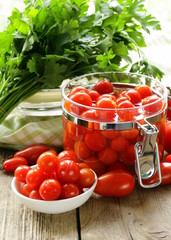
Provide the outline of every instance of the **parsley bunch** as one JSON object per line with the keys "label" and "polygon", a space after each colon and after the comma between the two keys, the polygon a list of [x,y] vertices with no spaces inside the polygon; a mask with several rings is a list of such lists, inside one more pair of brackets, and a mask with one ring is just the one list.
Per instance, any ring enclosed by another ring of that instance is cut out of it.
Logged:
{"label": "parsley bunch", "polygon": [[[143,32],[150,33],[150,29],[160,30],[160,23],[152,16],[147,14],[143,0],[96,0],[93,2],[89,0],[24,0],[25,8],[22,13],[17,9],[13,10],[9,19],[9,23],[6,29],[0,33],[0,123],[4,120],[9,113],[21,102],[43,88],[55,88],[59,87],[64,79],[92,72],[101,71],[131,71],[146,74],[160,79],[163,74],[157,67],[150,65],[143,55],[141,48],[146,46],[145,40],[143,36]],[[141,57],[138,62],[134,63],[130,56],[132,51],[137,53]],[[90,3],[92,5],[91,12],[89,7]]]}

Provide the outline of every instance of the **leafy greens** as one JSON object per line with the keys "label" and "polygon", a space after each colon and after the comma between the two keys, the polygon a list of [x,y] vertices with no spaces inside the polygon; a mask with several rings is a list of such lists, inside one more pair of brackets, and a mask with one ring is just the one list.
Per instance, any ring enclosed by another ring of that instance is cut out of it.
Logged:
{"label": "leafy greens", "polygon": [[[7,28],[0,33],[0,124],[4,120],[13,109],[21,102],[38,91],[43,88],[55,88],[59,87],[64,79],[92,72],[101,71],[129,71],[141,73],[161,79],[163,74],[157,67],[150,65],[143,55],[141,48],[146,46],[143,32],[150,33],[150,29],[160,30],[160,24],[154,17],[148,14],[144,4],[144,0],[97,0],[93,1],[89,0],[25,0],[25,9],[21,13],[17,8],[12,11]],[[140,60],[134,63],[130,55],[131,52],[136,52]]]}

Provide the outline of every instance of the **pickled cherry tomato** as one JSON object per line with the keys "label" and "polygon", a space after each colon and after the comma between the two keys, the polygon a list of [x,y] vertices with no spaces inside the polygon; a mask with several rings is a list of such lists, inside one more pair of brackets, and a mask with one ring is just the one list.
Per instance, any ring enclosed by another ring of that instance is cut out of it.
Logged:
{"label": "pickled cherry tomato", "polygon": [[152,91],[149,86],[145,85],[139,85],[135,87],[135,89],[139,94],[142,100],[143,98],[144,100],[144,98],[152,95],[153,94]]}
{"label": "pickled cherry tomato", "polygon": [[98,82],[94,85],[93,90],[97,91],[100,95],[103,94],[105,94],[112,93],[114,89],[113,90],[113,86],[109,80],[104,80],[104,79]]}
{"label": "pickled cherry tomato", "polygon": [[84,139],[86,144],[89,148],[90,149],[93,151],[95,151],[95,152],[103,150],[106,146],[106,141],[104,136],[98,131],[94,130],[94,131],[87,132],[85,135]]}

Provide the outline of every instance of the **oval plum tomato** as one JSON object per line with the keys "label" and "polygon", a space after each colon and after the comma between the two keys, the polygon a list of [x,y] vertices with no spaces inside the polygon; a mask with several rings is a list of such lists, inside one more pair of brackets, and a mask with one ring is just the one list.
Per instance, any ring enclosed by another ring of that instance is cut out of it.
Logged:
{"label": "oval plum tomato", "polygon": [[[161,185],[164,185],[171,184],[171,163],[169,162],[161,162],[160,165],[161,170],[161,174],[162,178]],[[146,184],[152,184],[158,181],[158,171],[154,176],[146,180],[143,180],[143,183]]]}
{"label": "oval plum tomato", "polygon": [[51,152],[48,151],[43,153],[38,157],[37,164],[41,171],[42,170],[44,172],[48,173],[56,169],[57,167],[58,159],[56,155]]}
{"label": "oval plum tomato", "polygon": [[137,116],[138,115],[138,111],[135,107],[130,101],[126,100],[118,104],[118,108],[120,109],[124,109],[122,110],[118,110],[117,112],[120,118],[120,120],[125,121],[129,121],[133,120],[134,116]]}
{"label": "oval plum tomato", "polygon": [[85,158],[85,163],[88,164],[89,167],[94,171],[95,171],[98,176],[99,176],[105,172],[106,170],[106,165],[104,164],[100,161],[99,160],[96,156],[92,156],[90,157],[86,159]]}
{"label": "oval plum tomato", "polygon": [[118,136],[112,140],[111,143],[111,147],[114,151],[118,152],[122,152],[124,151],[128,148],[129,144],[128,139],[127,141],[124,137],[120,136]]}
{"label": "oval plum tomato", "polygon": [[29,199],[30,198],[38,200],[43,200],[41,196],[40,195],[39,190],[32,190],[29,195]]}
{"label": "oval plum tomato", "polygon": [[110,93],[112,93],[114,89],[113,90],[113,86],[109,80],[102,79],[104,80],[101,80],[94,85],[93,90],[97,91],[100,95]]}
{"label": "oval plum tomato", "polygon": [[125,95],[130,97],[130,101],[135,105],[141,102],[141,97],[139,93],[137,93],[139,92],[133,89],[128,90],[126,91]]}
{"label": "oval plum tomato", "polygon": [[78,92],[84,92],[88,94],[89,94],[89,90],[86,88],[82,86],[76,86],[72,88],[69,94],[69,98],[73,95]]}
{"label": "oval plum tomato", "polygon": [[76,162],[77,161],[77,157],[75,152],[73,151],[75,150],[65,150],[61,151],[58,155],[58,159],[59,161],[64,160],[72,160]]}
{"label": "oval plum tomato", "polygon": [[[113,110],[118,107],[117,106],[115,102],[111,99],[107,97],[101,97],[103,98],[99,98],[96,102],[96,107],[101,109],[96,111],[98,112],[97,113],[100,119],[100,120],[105,121],[113,121],[115,116],[115,111],[113,111]],[[107,109],[109,110],[104,110]]]}
{"label": "oval plum tomato", "polygon": [[106,142],[105,137],[99,132],[101,131],[92,130],[94,131],[90,131],[85,134],[85,138],[84,139],[86,144],[89,148],[90,149],[93,151],[97,152],[103,150],[106,146]]}
{"label": "oval plum tomato", "polygon": [[39,144],[33,144],[31,145],[30,145],[18,151],[14,154],[14,157],[23,157],[27,159],[28,163],[28,165],[32,165],[36,164],[36,162],[39,156],[44,152],[49,150],[49,147],[45,146],[47,145]]}
{"label": "oval plum tomato", "polygon": [[170,154],[166,156],[163,161],[166,162],[170,162],[171,164],[171,154]]}
{"label": "oval plum tomato", "polygon": [[91,153],[90,149],[88,147],[84,141],[77,141],[76,143],[75,141],[74,150],[78,158],[79,159],[81,160],[89,157]]}
{"label": "oval plum tomato", "polygon": [[77,182],[78,178],[79,180],[79,175],[80,169],[77,163],[71,160],[62,160],[64,161],[60,161],[59,164],[57,171],[57,176],[60,181],[64,183],[73,183]]}
{"label": "oval plum tomato", "polygon": [[11,158],[7,160],[4,161],[2,165],[3,169],[7,172],[14,172],[16,168],[22,165],[28,165],[28,161],[23,157],[14,157],[12,158]]}
{"label": "oval plum tomato", "polygon": [[84,168],[80,169],[79,184],[82,188],[88,188],[92,186],[95,180],[95,175],[91,169],[89,168]]}
{"label": "oval plum tomato", "polygon": [[[76,92],[75,94],[71,95],[70,99],[74,102],[76,103],[70,103],[70,108],[72,112],[78,115],[79,115],[86,110],[87,110],[87,108],[79,105],[90,106],[92,106],[92,100],[89,94],[79,91],[81,92]],[[74,104],[77,103],[79,104]]]}
{"label": "oval plum tomato", "polygon": [[162,108],[162,100],[160,99],[161,98],[155,95],[154,95],[147,97],[142,100],[142,105],[144,106],[148,104],[151,104],[146,107],[144,107],[144,110],[149,113],[155,113],[159,112]]}
{"label": "oval plum tomato", "polygon": [[26,165],[22,165],[18,167],[15,169],[14,175],[15,177],[18,181],[25,182],[26,180],[26,176],[29,170],[30,170],[32,169],[28,166]]}
{"label": "oval plum tomato", "polygon": [[111,139],[112,139],[116,137],[117,135],[118,137],[118,131],[116,130],[103,130],[101,133],[106,137],[104,138]]}
{"label": "oval plum tomato", "polygon": [[164,148],[166,152],[167,150],[167,153],[171,154],[171,121],[167,121],[169,122],[166,122],[165,131],[165,135],[164,140],[165,138],[164,143]]}
{"label": "oval plum tomato", "polygon": [[62,199],[65,199],[74,197],[78,195],[79,195],[79,189],[77,185],[73,183],[67,183],[63,185],[62,184],[61,191],[61,195]]}
{"label": "oval plum tomato", "polygon": [[109,165],[107,164],[111,164],[115,162],[116,162],[117,158],[118,160],[118,155],[116,151],[115,151],[110,148],[107,148],[103,149],[103,150],[99,152],[98,156],[100,161],[103,162],[103,163]]}
{"label": "oval plum tomato", "polygon": [[97,184],[94,191],[96,193],[103,196],[120,197],[125,196],[129,194],[133,191],[135,186],[135,182],[134,178],[129,172],[122,170],[113,170],[113,171],[105,173],[98,178]]}
{"label": "oval plum tomato", "polygon": [[34,190],[39,188],[40,184],[44,181],[45,177],[44,173],[38,168],[34,169],[32,169],[27,173],[26,178],[26,182],[32,190],[33,188]]}
{"label": "oval plum tomato", "polygon": [[129,140],[133,140],[136,139],[139,133],[140,132],[136,129],[130,129],[128,130],[124,130],[120,131],[121,136],[122,136]]}
{"label": "oval plum tomato", "polygon": [[97,101],[96,100],[100,95],[97,91],[93,90],[91,90],[90,89],[89,94],[93,102]]}
{"label": "oval plum tomato", "polygon": [[39,191],[40,195],[42,198],[42,199],[50,201],[51,200],[56,200],[60,197],[61,191],[61,186],[59,182],[57,180],[53,179],[46,179],[45,182],[44,180],[40,186]]}
{"label": "oval plum tomato", "polygon": [[149,96],[152,96],[153,92],[152,94],[152,91],[149,86],[145,85],[139,85],[135,87],[135,89],[139,94],[141,98],[142,99],[143,99]]}

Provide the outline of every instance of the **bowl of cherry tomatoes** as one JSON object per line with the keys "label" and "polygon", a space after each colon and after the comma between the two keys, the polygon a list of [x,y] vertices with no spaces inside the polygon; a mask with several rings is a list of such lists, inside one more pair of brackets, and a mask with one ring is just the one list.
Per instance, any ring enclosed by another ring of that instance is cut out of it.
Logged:
{"label": "bowl of cherry tomatoes", "polygon": [[74,153],[71,151],[63,151],[58,155],[52,150],[42,153],[37,160],[37,164],[32,166],[25,165],[21,165],[16,168],[14,173],[14,177],[11,183],[11,187],[19,202],[23,204],[27,207],[35,211],[50,214],[58,214],[66,212],[73,210],[77,208],[83,204],[89,199],[93,192],[97,183],[97,177],[94,171],[89,168],[86,164],[77,163],[73,157]]}

